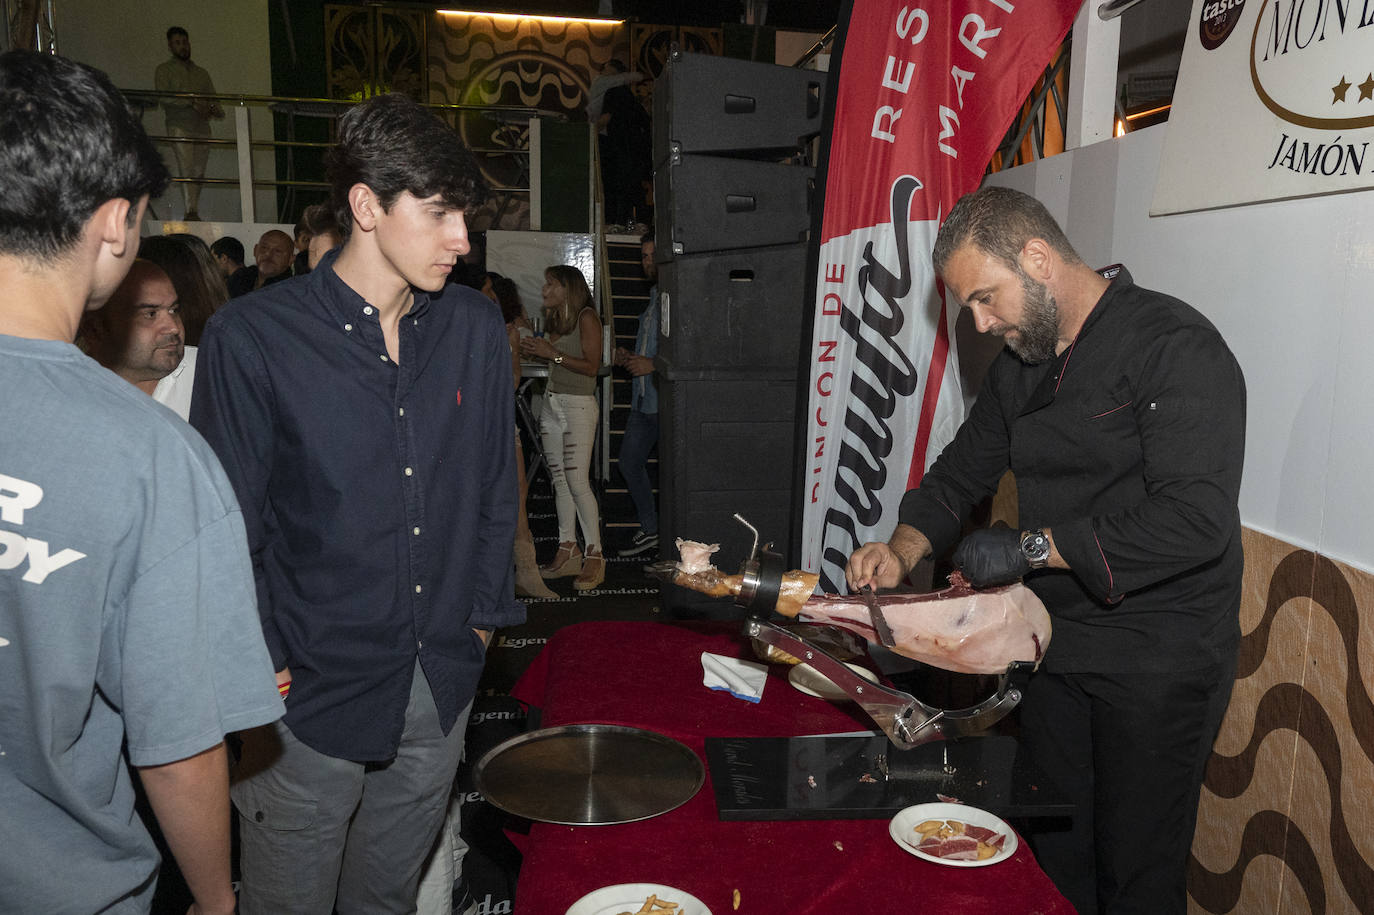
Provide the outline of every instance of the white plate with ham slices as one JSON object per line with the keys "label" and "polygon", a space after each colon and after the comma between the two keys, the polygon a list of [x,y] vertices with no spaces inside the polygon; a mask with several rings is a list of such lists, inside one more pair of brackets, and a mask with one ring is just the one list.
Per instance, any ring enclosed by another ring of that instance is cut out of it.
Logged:
{"label": "white plate with ham slices", "polygon": [[[980,867],[997,863],[1010,857],[1019,845],[1017,835],[1005,821],[986,811],[963,804],[947,803],[928,803],[905,808],[894,816],[889,825],[890,835],[899,846],[913,855],[940,864],[958,867]],[[931,823],[943,824],[942,828],[932,829]]]}

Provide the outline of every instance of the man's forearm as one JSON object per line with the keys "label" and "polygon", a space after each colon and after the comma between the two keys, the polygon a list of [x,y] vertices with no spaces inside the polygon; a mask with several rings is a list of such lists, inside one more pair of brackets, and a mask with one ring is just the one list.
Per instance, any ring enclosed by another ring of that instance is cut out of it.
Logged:
{"label": "man's forearm", "polygon": [[932,553],[932,545],[924,533],[909,525],[900,522],[896,527],[889,541],[889,546],[897,555],[903,566],[901,578],[905,579],[917,563]]}
{"label": "man's forearm", "polygon": [[233,912],[235,904],[230,875],[230,833],[227,754],[223,742],[194,756],[165,765],[139,768],[139,774],[159,825],[201,912]]}
{"label": "man's forearm", "polygon": [[1047,562],[1047,567],[1050,568],[1067,570],[1071,568],[1067,560],[1060,554],[1056,545],[1055,545],[1051,528],[1046,527],[1042,529],[1042,533],[1047,537],[1050,545],[1050,555]]}

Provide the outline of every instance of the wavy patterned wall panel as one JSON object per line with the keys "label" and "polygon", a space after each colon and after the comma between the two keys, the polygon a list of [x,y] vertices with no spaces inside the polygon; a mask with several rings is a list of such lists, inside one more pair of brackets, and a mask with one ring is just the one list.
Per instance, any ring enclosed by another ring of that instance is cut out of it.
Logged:
{"label": "wavy patterned wall panel", "polygon": [[[524,19],[483,15],[454,16],[435,13],[430,21],[428,56],[430,99],[431,103],[533,107],[560,114],[573,121],[584,120],[588,88],[606,61],[614,58],[627,59],[627,31],[618,25]],[[487,180],[495,188],[528,186],[529,182],[529,131],[527,118],[466,111],[453,115],[453,126],[476,153]],[[491,212],[474,217],[474,225],[484,228],[529,229],[529,203],[524,195],[499,194],[487,205]]]}
{"label": "wavy patterned wall panel", "polygon": [[1374,576],[1259,533],[1245,531],[1246,572],[1242,614],[1243,637],[1233,698],[1209,763],[1189,873],[1190,911],[1201,913],[1316,915],[1374,912],[1374,687]]}
{"label": "wavy patterned wall panel", "polygon": [[[450,15],[435,12],[428,21],[428,101],[438,104],[527,106],[559,114],[571,121],[584,121],[588,89],[607,61],[616,58],[651,77],[632,88],[646,109],[652,110],[652,79],[660,74],[672,45],[702,53],[721,53],[722,30],[644,24],[624,25],[571,21],[556,21],[477,14]],[[452,116],[455,128],[478,156],[486,177],[494,188],[519,188],[529,184],[528,159],[516,151],[528,150],[528,126],[524,117],[506,117],[467,111]],[[499,205],[489,204],[487,217],[476,216],[473,224],[485,228],[528,229],[528,203],[522,195],[498,194]]]}

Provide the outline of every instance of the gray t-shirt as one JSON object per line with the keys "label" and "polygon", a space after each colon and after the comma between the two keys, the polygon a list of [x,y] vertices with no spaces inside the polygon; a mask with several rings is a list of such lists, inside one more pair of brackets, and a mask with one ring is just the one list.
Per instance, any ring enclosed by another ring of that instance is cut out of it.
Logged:
{"label": "gray t-shirt", "polygon": [[241,516],[230,486],[213,453],[191,426],[68,344],[0,336],[0,599],[0,912],[144,912],[150,904],[158,856],[134,809],[129,762],[142,767],[181,760],[216,745],[225,733],[270,722],[284,713],[256,614],[255,589]]}

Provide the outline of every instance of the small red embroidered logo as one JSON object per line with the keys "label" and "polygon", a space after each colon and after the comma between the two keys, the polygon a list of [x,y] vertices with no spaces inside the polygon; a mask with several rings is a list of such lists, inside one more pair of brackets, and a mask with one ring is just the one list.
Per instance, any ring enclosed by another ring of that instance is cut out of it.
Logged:
{"label": "small red embroidered logo", "polygon": [[461,405],[462,397],[462,392],[460,387],[456,394],[456,401],[457,405]]}

